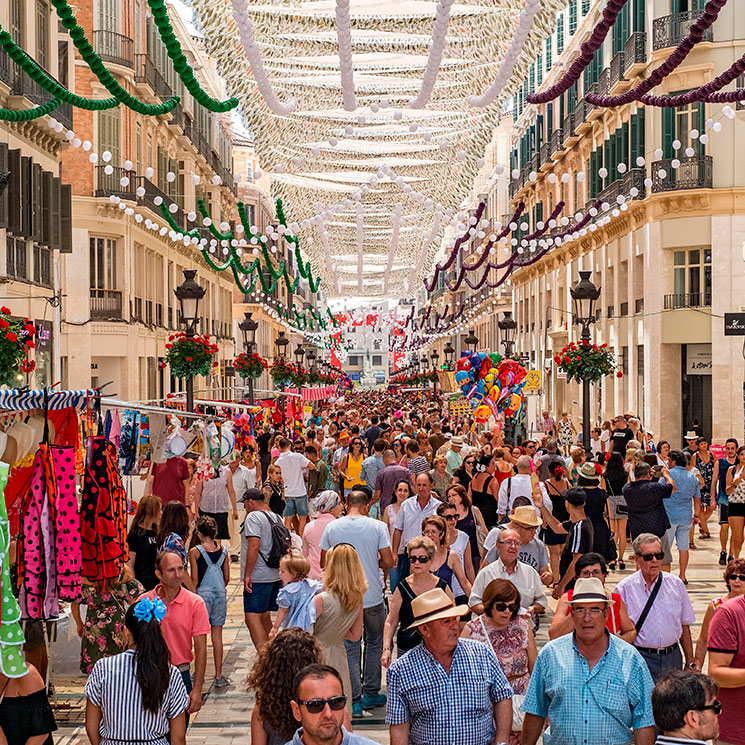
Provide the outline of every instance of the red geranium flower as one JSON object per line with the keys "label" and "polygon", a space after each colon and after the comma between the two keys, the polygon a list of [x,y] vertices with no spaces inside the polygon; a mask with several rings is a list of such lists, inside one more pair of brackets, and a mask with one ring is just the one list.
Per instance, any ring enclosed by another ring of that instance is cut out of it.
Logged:
{"label": "red geranium flower", "polygon": [[185,359],[189,362],[192,362],[193,361],[193,357],[190,356]]}
{"label": "red geranium flower", "polygon": [[618,378],[621,378],[623,375],[624,374],[620,371],[619,370],[616,374],[617,379]]}
{"label": "red geranium flower", "polygon": [[9,332],[5,335],[7,339],[12,342],[16,342],[17,340],[17,336],[14,332]]}
{"label": "red geranium flower", "polygon": [[11,310],[7,307],[6,306],[2,306],[1,308],[0,306],[0,312],[4,313],[5,315],[9,315],[11,314]]}

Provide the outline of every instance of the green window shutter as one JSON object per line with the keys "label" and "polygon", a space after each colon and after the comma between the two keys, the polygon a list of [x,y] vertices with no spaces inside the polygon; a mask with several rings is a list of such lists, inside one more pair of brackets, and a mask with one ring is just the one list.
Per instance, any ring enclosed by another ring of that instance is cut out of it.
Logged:
{"label": "green window shutter", "polygon": [[537,78],[537,85],[540,86],[543,80],[543,55],[539,53],[536,64]]}
{"label": "green window shutter", "polygon": [[577,4],[577,0],[570,0],[569,7],[569,35],[572,36],[576,32],[578,23]]}
{"label": "green window shutter", "polygon": [[634,0],[633,11],[633,32],[642,32],[646,30],[645,4],[647,0]]}
{"label": "green window shutter", "polygon": [[[705,133],[706,109],[706,104],[703,102],[699,102],[698,104],[697,127],[700,133]],[[700,138],[697,142],[697,147],[699,155],[705,155],[706,146],[701,143]]]}
{"label": "green window shutter", "polygon": [[546,67],[546,72],[548,73],[552,66],[553,37],[551,36],[545,40]]}
{"label": "green window shutter", "polygon": [[557,19],[557,55],[561,55],[563,51],[564,47],[564,16],[562,12]]}
{"label": "green window shutter", "polygon": [[646,136],[645,119],[645,108],[641,108],[637,113],[638,129],[636,141],[638,150],[636,157],[646,157],[646,149],[645,140]]}
{"label": "green window shutter", "polygon": [[618,15],[614,24],[612,42],[613,48],[612,52],[614,56],[619,52],[623,50],[625,43],[629,36],[630,20],[630,10],[628,2],[622,9]]}
{"label": "green window shutter", "polygon": [[554,126],[553,111],[553,103],[548,103],[547,106],[546,112],[547,131],[546,138],[549,139],[553,133]]}
{"label": "green window shutter", "polygon": [[629,146],[629,123],[627,122],[623,124],[621,130],[622,146],[621,161],[629,167],[633,166],[629,162],[629,157],[630,153]]}
{"label": "green window shutter", "polygon": [[675,138],[675,108],[670,107],[662,109],[662,142],[663,158],[668,159],[674,157],[672,144]]}
{"label": "green window shutter", "polygon": [[529,72],[529,87],[528,92],[531,94],[535,92],[535,63],[530,66]]}
{"label": "green window shutter", "polygon": [[582,0],[582,12],[583,16],[588,14],[590,9],[590,0]]}
{"label": "green window shutter", "polygon": [[540,202],[536,204],[535,211],[535,219],[534,226],[539,222],[543,222],[543,204],[544,203]]}

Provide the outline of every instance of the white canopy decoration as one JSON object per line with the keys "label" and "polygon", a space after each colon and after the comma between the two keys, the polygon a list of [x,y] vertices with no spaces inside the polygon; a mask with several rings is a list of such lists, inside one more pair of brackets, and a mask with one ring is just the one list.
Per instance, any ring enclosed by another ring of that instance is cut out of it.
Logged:
{"label": "white canopy decoration", "polygon": [[522,81],[554,28],[556,11],[566,6],[566,0],[289,0],[267,0],[252,6],[241,0],[192,0],[210,54],[215,57],[230,94],[240,98],[242,116],[255,138],[255,147],[265,172],[272,176],[272,196],[282,198],[288,222],[298,224],[301,241],[329,293],[402,296],[415,289],[429,268],[446,225],[470,191],[504,103]]}

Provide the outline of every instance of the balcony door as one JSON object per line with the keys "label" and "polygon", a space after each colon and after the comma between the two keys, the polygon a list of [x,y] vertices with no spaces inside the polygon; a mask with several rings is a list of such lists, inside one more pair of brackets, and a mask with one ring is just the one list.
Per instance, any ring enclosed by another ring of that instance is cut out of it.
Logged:
{"label": "balcony door", "polygon": [[90,292],[91,318],[122,318],[122,303],[121,292],[118,286],[117,255],[117,240],[112,238],[98,237],[91,237],[89,241],[90,257]]}
{"label": "balcony door", "polygon": [[710,248],[701,248],[675,251],[673,258],[674,267],[673,272],[674,287],[673,308],[711,306],[712,272],[712,252]]}
{"label": "balcony door", "polygon": [[98,0],[97,30],[110,31],[120,33],[120,25],[121,15],[120,0]]}
{"label": "balcony door", "polygon": [[703,9],[706,3],[706,0],[671,0],[671,13],[681,13],[690,11]]}

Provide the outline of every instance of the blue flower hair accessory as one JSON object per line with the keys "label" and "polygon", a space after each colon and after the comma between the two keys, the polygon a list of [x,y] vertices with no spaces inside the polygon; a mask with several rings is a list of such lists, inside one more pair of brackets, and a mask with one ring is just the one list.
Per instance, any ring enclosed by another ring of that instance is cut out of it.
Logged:
{"label": "blue flower hair accessory", "polygon": [[148,622],[154,619],[159,623],[161,623],[166,614],[166,606],[160,598],[151,599],[144,597],[135,604],[134,609],[134,614],[137,619],[141,621]]}

